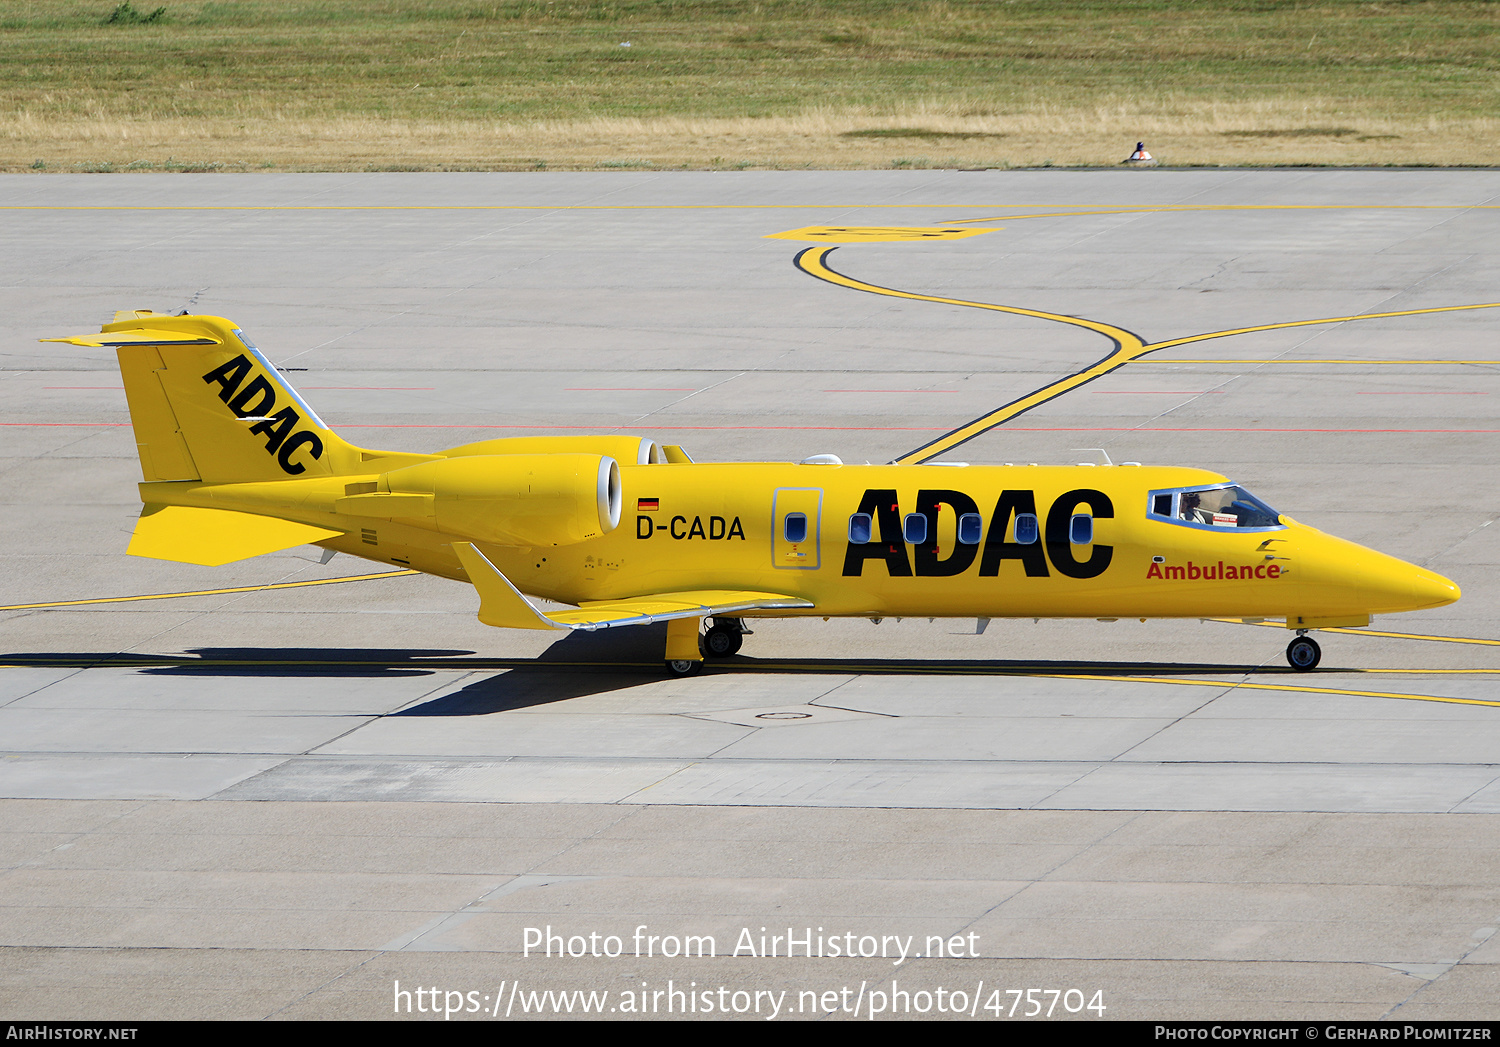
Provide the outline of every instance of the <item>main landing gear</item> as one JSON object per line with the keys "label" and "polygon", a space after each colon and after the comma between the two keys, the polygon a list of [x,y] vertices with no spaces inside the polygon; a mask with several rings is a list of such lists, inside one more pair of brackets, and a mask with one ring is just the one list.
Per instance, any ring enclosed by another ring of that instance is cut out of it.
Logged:
{"label": "main landing gear", "polygon": [[1310,671],[1318,665],[1321,658],[1321,649],[1316,641],[1305,635],[1305,631],[1299,631],[1299,635],[1288,644],[1286,656],[1291,668],[1300,672]]}
{"label": "main landing gear", "polygon": [[739,651],[745,635],[751,634],[739,617],[714,617],[707,632],[699,636],[701,618],[674,619],[668,622],[665,667],[667,674],[678,679],[696,675],[702,671],[704,657],[720,658],[732,656]]}
{"label": "main landing gear", "polygon": [[742,619],[730,617],[714,617],[710,627],[702,638],[702,650],[706,656],[718,658],[733,656],[741,649],[744,635],[750,634],[750,630],[746,629]]}

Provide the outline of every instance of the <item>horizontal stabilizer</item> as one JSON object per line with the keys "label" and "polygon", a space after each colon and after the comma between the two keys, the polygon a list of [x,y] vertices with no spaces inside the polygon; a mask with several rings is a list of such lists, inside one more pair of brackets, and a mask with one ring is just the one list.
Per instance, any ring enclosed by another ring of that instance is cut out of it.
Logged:
{"label": "horizontal stabilizer", "polygon": [[127,551],[130,555],[210,566],[215,566],[337,536],[344,532],[229,510],[146,504],[139,519]]}
{"label": "horizontal stabilizer", "polygon": [[453,547],[481,598],[479,621],[496,627],[567,630],[594,630],[612,627],[647,624],[681,618],[726,615],[754,610],[805,609],[815,605],[797,597],[749,591],[709,590],[659,594],[585,604],[576,610],[543,613],[532,605],[472,543],[454,542]]}
{"label": "horizontal stabilizer", "polygon": [[44,342],[57,342],[92,347],[111,347],[145,345],[214,345],[223,344],[220,339],[201,334],[161,330],[134,330],[77,336],[39,339]]}

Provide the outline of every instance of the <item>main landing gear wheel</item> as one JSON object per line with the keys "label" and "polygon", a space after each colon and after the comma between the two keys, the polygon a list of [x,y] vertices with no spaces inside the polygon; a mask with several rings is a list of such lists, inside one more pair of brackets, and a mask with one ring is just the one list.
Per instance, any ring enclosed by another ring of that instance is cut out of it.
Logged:
{"label": "main landing gear wheel", "polygon": [[1286,651],[1287,660],[1293,669],[1300,672],[1310,671],[1318,665],[1321,658],[1321,650],[1317,642],[1307,636],[1299,636],[1290,642]]}
{"label": "main landing gear wheel", "polygon": [[682,659],[684,660],[669,660],[665,662],[665,667],[668,674],[673,677],[682,678],[693,676],[701,672],[704,664],[700,661]]}
{"label": "main landing gear wheel", "polygon": [[743,642],[743,627],[739,619],[731,618],[715,619],[714,625],[702,637],[702,649],[706,655],[717,658],[732,656],[740,650]]}

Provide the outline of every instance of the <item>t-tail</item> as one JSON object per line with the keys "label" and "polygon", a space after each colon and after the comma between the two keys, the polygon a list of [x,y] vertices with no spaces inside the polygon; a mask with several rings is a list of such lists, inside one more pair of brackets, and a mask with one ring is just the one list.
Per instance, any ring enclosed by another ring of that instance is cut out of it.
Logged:
{"label": "t-tail", "polygon": [[335,435],[239,328],[223,318],[210,316],[173,316],[140,310],[122,312],[98,334],[46,340],[86,346],[115,347],[118,356],[145,481],[247,482],[360,473],[362,453]]}
{"label": "t-tail", "polygon": [[212,566],[310,543],[376,560],[406,565],[451,577],[467,577],[451,539],[497,546],[547,547],[588,541],[618,526],[622,503],[619,457],[642,463],[656,459],[656,445],[637,436],[501,438],[424,454],[370,450],[350,445],[330,429],[238,327],[220,317],[159,314],[145,310],[121,313],[98,334],[48,340],[117,350],[143,475],[140,493],[144,508],[127,551],[134,555]]}
{"label": "t-tail", "polygon": [[141,495],[144,507],[129,549],[130,554],[210,566],[334,537],[344,532],[301,519],[283,492],[408,463],[424,461],[430,456],[391,454],[354,447],[335,435],[237,326],[220,317],[164,314],[140,310],[121,312],[97,334],[45,340],[85,346],[116,348],[142,470]]}

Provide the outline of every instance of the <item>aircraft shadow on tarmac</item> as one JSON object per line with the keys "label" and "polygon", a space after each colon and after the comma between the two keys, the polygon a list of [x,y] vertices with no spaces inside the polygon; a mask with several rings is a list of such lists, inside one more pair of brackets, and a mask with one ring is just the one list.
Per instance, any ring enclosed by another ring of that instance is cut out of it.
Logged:
{"label": "aircraft shadow on tarmac", "polygon": [[[735,656],[710,663],[705,673],[720,673],[943,676],[1085,676],[1095,678],[1153,676],[1198,676],[1208,674],[1282,673],[1282,670],[1242,665],[1197,665],[1172,663],[1040,662],[1036,661],[972,660],[925,661],[898,659],[869,660],[809,659],[770,660]],[[548,665],[541,660],[476,681],[458,690],[393,714],[405,717],[472,716],[537,707],[577,698],[616,692],[665,678],[660,669],[650,665]]]}
{"label": "aircraft shadow on tarmac", "polygon": [[442,660],[474,655],[470,650],[370,649],[252,647],[190,648],[181,655],[160,655],[96,652],[21,653],[0,656],[0,666],[106,668],[136,669],[147,675],[202,677],[379,677],[428,676],[444,668]]}
{"label": "aircraft shadow on tarmac", "polygon": [[[471,716],[547,705],[575,698],[615,692],[664,679],[660,658],[666,626],[655,625],[567,635],[536,657],[488,657],[470,650],[234,647],[195,647],[177,656],[92,652],[0,655],[0,665],[35,667],[132,668],[151,675],[191,677],[328,678],[385,678],[433,675],[443,671],[495,672],[491,676],[392,715],[405,716]],[[843,674],[933,676],[1079,676],[1104,677],[1234,675],[1285,675],[1290,668],[1247,664],[1065,660],[859,658],[762,658],[739,655],[706,662],[705,673]]]}
{"label": "aircraft shadow on tarmac", "polygon": [[640,672],[579,671],[573,668],[537,667],[511,669],[472,683],[458,690],[392,714],[399,717],[430,717],[477,716],[544,706],[573,699],[616,692],[648,682]]}

